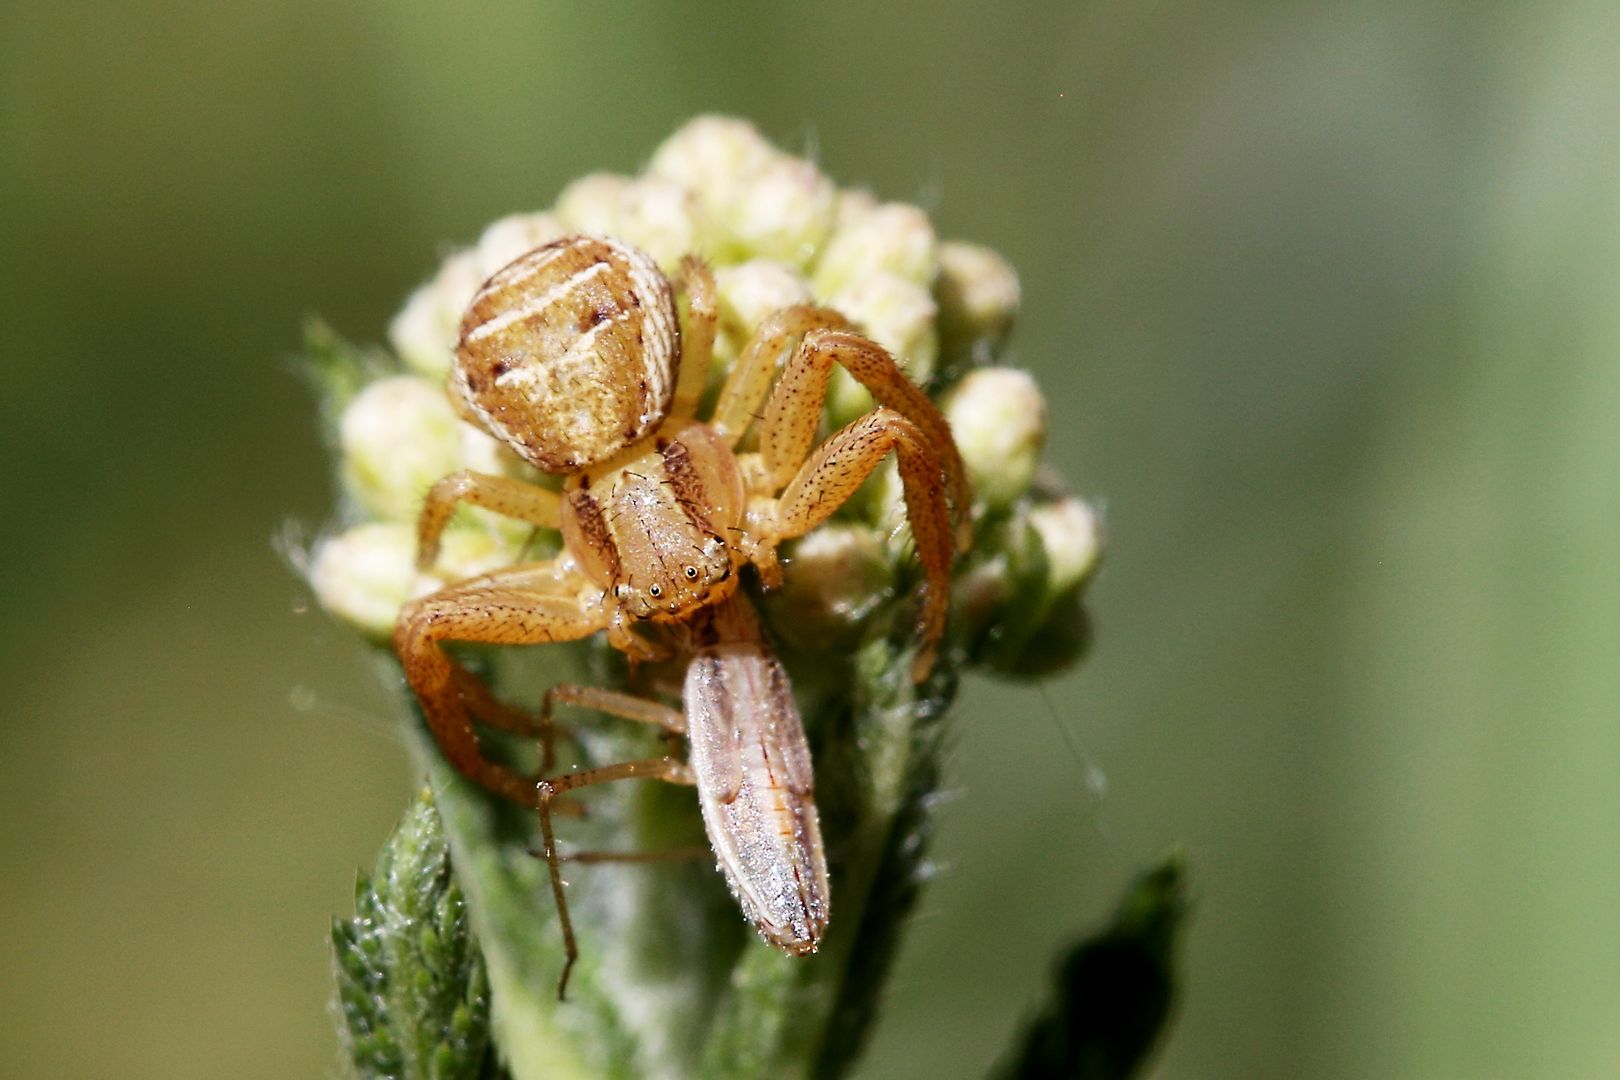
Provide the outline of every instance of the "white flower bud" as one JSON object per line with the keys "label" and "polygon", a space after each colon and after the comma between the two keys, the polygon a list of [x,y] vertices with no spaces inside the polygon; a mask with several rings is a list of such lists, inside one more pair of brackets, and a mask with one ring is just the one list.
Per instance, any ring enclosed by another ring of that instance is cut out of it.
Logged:
{"label": "white flower bud", "polygon": [[1096,511],[1081,499],[1070,496],[1037,505],[1030,510],[1029,521],[1040,537],[1048,562],[1048,579],[1050,594],[1059,596],[1084,584],[1094,572],[1102,556],[1104,539],[1102,523]]}
{"label": "white flower bud", "polygon": [[628,177],[606,173],[593,173],[585,176],[569,184],[558,197],[555,207],[555,215],[568,231],[612,235],[616,233],[620,216],[620,198],[632,182]]}
{"label": "white flower bud", "polygon": [[738,191],[735,201],[714,211],[714,219],[731,242],[728,250],[737,257],[762,256],[778,259],[801,267],[808,264],[830,231],[834,215],[837,187],[809,161],[780,154]]}
{"label": "white flower bud", "polygon": [[[445,584],[485,574],[512,564],[519,546],[505,542],[502,537],[477,528],[451,528],[442,535],[440,553],[433,574],[417,574],[410,594],[411,598],[422,596],[442,588]],[[532,527],[525,525],[522,533],[526,536]]]}
{"label": "white flower bud", "polygon": [[808,283],[793,267],[775,260],[760,258],[734,265],[717,267],[715,271],[720,324],[716,352],[727,363],[733,362],[743,346],[768,316],[784,308],[810,302],[811,295]]}
{"label": "white flower bud", "polygon": [[940,300],[942,322],[947,323],[949,332],[970,341],[987,340],[994,343],[1004,338],[1019,307],[1021,295],[1018,277],[1011,265],[996,252],[986,247],[960,242],[948,242],[941,245],[939,251],[940,274],[936,290]]}
{"label": "white flower bud", "polygon": [[862,279],[879,271],[886,271],[925,287],[931,285],[938,271],[938,246],[934,230],[928,216],[916,207],[900,203],[888,203],[873,208],[863,214],[854,214],[839,226],[823,248],[814,268],[813,282],[818,296],[831,297],[851,288]]}
{"label": "white flower bud", "polygon": [[412,370],[431,378],[442,379],[447,375],[453,362],[460,322],[471,299],[488,275],[481,267],[476,250],[467,250],[454,255],[445,261],[432,281],[416,290],[389,326],[389,338],[395,350]]}
{"label": "white flower bud", "polygon": [[808,283],[793,267],[780,261],[764,258],[756,258],[740,264],[716,268],[716,280],[721,323],[751,332],[770,315],[784,308],[811,301],[811,292]]}
{"label": "white flower bud", "polygon": [[698,224],[701,213],[691,193],[676,182],[658,176],[647,176],[636,179],[621,192],[617,236],[645,251],[667,272],[673,272],[686,254],[698,251],[700,244]]}
{"label": "white flower bud", "polygon": [[693,119],[665,140],[654,154],[648,168],[649,173],[672,180],[694,193],[706,211],[714,214],[733,204],[741,190],[764,170],[780,153],[747,121],[728,117],[709,115]]}
{"label": "white flower bud", "polygon": [[414,526],[401,522],[375,522],[359,525],[316,545],[308,572],[311,586],[323,607],[375,639],[386,639],[391,635],[401,607],[408,600],[436,591],[447,582],[486,573],[510,562],[510,550],[483,531],[454,529],[444,535],[437,573],[424,575],[415,568],[417,542]]}
{"label": "white flower bud", "polygon": [[755,256],[773,257],[801,267],[811,260],[831,229],[838,197],[837,187],[812,163],[777,150],[748,122],[724,117],[698,117],[669,138],[653,156],[648,173],[677,183],[694,195],[702,215],[700,238],[702,252],[722,260],[739,261]]}
{"label": "white flower bud", "polygon": [[965,463],[975,496],[993,508],[1005,507],[1029,489],[1046,436],[1046,405],[1038,386],[1030,373],[1017,369],[993,367],[972,370],[952,389],[942,407]]}
{"label": "white flower bud", "polygon": [[490,224],[481,235],[475,249],[478,269],[485,279],[523,254],[561,237],[567,232],[559,217],[550,213],[539,212],[508,215]]}
{"label": "white flower bud", "polygon": [[[891,272],[880,272],[864,277],[831,299],[829,304],[857,324],[868,337],[892,353],[899,367],[920,384],[932,375],[938,355],[938,341],[934,320],[937,308],[928,289]],[[830,384],[828,398],[834,422],[843,424],[874,407],[870,394],[839,368]]]}
{"label": "white flower bud", "polygon": [[931,376],[937,356],[937,340],[933,324],[937,309],[929,290],[916,283],[887,271],[863,277],[830,299],[830,305],[857,324],[866,335],[892,353],[903,370],[919,383]]}
{"label": "white flower bud", "polygon": [[366,387],[346,407],[339,424],[339,440],[343,455],[343,479],[352,496],[372,517],[410,521],[419,513],[424,493],[434,482],[461,466],[463,427],[441,387],[421,377],[406,375],[377,380]]}
{"label": "white flower bud", "polygon": [[873,192],[863,189],[843,189],[838,192],[834,216],[834,233],[853,227],[854,223],[872,213],[880,204]]}
{"label": "white flower bud", "polygon": [[698,226],[701,212],[691,193],[679,183],[661,176],[648,176],[632,179],[606,173],[590,175],[570,185],[558,199],[556,215],[562,224],[573,231],[611,235],[646,251],[666,272],[674,270],[683,256],[698,249],[700,242]]}
{"label": "white flower bud", "polygon": [[413,528],[403,523],[367,523],[320,542],[313,553],[309,573],[309,581],[322,607],[376,639],[390,636],[402,605],[407,600],[415,582],[416,536]]}

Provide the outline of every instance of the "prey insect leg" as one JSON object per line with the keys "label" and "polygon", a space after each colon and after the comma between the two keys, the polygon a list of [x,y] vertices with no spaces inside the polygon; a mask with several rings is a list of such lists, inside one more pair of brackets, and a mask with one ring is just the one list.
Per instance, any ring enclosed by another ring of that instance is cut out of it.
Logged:
{"label": "prey insect leg", "polygon": [[695,784],[691,768],[669,756],[608,765],[541,780],[537,785],[537,800],[544,850],[565,947],[565,962],[558,986],[558,1000],[564,1000],[569,976],[578,956],[578,949],[566,901],[551,817],[551,804],[554,799],[568,791],[586,786],[619,780],[645,778],[685,785]]}

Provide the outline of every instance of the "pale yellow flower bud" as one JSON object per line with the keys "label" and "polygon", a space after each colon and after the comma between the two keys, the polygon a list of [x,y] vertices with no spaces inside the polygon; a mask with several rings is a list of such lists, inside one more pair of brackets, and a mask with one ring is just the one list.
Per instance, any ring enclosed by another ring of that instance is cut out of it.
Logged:
{"label": "pale yellow flower bud", "polygon": [[981,340],[997,345],[1006,335],[1020,304],[1020,285],[1015,269],[996,252],[986,247],[960,242],[948,242],[941,245],[939,251],[940,273],[936,289],[941,309],[940,317],[947,334],[971,344]]}
{"label": "pale yellow flower bud", "polygon": [[1037,468],[1046,433],[1046,405],[1037,383],[1028,372],[1010,368],[991,367],[972,370],[953,388],[942,406],[969,474],[975,497],[992,508],[1005,507],[1028,490]]}
{"label": "pale yellow flower bud", "polygon": [[559,197],[556,209],[557,218],[570,231],[614,236],[647,252],[666,272],[674,269],[683,256],[700,248],[698,222],[702,212],[688,189],[672,179],[654,175],[631,179],[611,174],[592,174],[570,185]]}
{"label": "pale yellow flower bud", "polygon": [[1095,571],[1103,553],[1104,535],[1100,516],[1092,507],[1080,499],[1070,496],[1034,506],[1029,513],[1030,524],[1039,535],[1047,558],[1049,591],[1054,596],[1060,596],[1083,585]]}
{"label": "pale yellow flower bud", "polygon": [[701,242],[698,224],[701,212],[689,191],[674,181],[655,176],[646,176],[633,181],[620,195],[619,221],[615,235],[647,252],[667,272],[674,271],[684,256],[701,250]]}
{"label": "pale yellow flower bud", "polygon": [[734,204],[741,190],[763,171],[780,153],[748,121],[727,117],[711,115],[695,118],[665,140],[652,157],[648,172],[674,181],[695,194],[705,211],[714,216]]}
{"label": "pale yellow flower bud", "polygon": [[486,573],[510,562],[512,553],[494,537],[479,530],[452,530],[443,537],[439,566],[433,574],[421,574],[416,568],[417,539],[414,526],[403,522],[375,522],[362,524],[317,544],[309,566],[309,582],[321,606],[375,639],[389,638],[405,601],[434,592],[447,582]]}
{"label": "pale yellow flower bud", "polygon": [[876,196],[866,189],[843,189],[838,192],[834,215],[834,232],[836,233],[852,227],[857,221],[873,212],[880,204]]}
{"label": "pale yellow flower bud", "polygon": [[[831,299],[830,305],[852,320],[867,336],[892,353],[900,367],[916,382],[925,382],[934,370],[938,354],[938,341],[934,320],[936,306],[927,288],[891,272],[881,271],[860,279]],[[835,423],[845,423],[874,406],[870,394],[840,369],[829,386],[829,403]]]}
{"label": "pale yellow flower bud", "polygon": [[461,466],[463,427],[440,386],[419,377],[406,375],[382,379],[368,385],[346,406],[339,423],[339,440],[343,455],[342,473],[345,485],[358,504],[373,517],[408,521],[419,513],[423,495],[434,482]]}
{"label": "pale yellow flower bud", "polygon": [[790,265],[773,259],[757,258],[744,263],[716,268],[716,282],[722,323],[751,331],[773,313],[784,308],[810,302],[811,296],[810,287],[802,275]]}
{"label": "pale yellow flower bud", "polygon": [[737,192],[736,201],[715,211],[714,218],[730,241],[729,250],[735,257],[762,256],[781,260],[800,267],[808,264],[831,230],[837,193],[835,185],[809,161],[780,154]]}
{"label": "pale yellow flower bud", "polygon": [[932,373],[937,355],[937,339],[934,328],[935,304],[928,290],[915,282],[888,272],[880,272],[864,277],[830,299],[830,305],[860,326],[866,335],[892,353],[899,364],[915,382],[924,382]]}
{"label": "pale yellow flower bud", "polygon": [[395,350],[411,369],[430,378],[441,379],[447,375],[453,362],[460,322],[471,299],[488,275],[482,268],[476,250],[467,250],[453,255],[443,263],[434,279],[414,292],[389,326],[389,338]]}
{"label": "pale yellow flower bud", "polygon": [[887,203],[873,208],[864,213],[855,213],[839,226],[824,247],[815,264],[813,282],[818,296],[830,298],[854,287],[865,278],[880,271],[890,273],[924,287],[930,286],[938,271],[938,246],[934,230],[928,216],[916,207],[900,203]]}
{"label": "pale yellow flower bud", "polygon": [[508,215],[490,224],[481,235],[475,249],[478,268],[485,278],[527,252],[566,235],[566,228],[558,217],[550,213],[540,212]]}
{"label": "pale yellow flower bud", "polygon": [[741,348],[768,316],[784,308],[810,302],[810,286],[794,267],[776,260],[760,258],[734,265],[717,267],[715,271],[720,321],[720,334],[716,348],[717,355],[727,363],[734,361]]}
{"label": "pale yellow flower bud", "polygon": [[572,182],[558,196],[554,211],[558,219],[570,233],[614,234],[618,224],[621,197],[632,181],[628,177],[606,173],[592,173]]}
{"label": "pale yellow flower bud", "polygon": [[320,542],[315,548],[309,570],[309,580],[318,601],[327,610],[374,638],[385,639],[391,634],[401,606],[407,600],[416,580],[416,539],[414,529],[402,522],[366,523]]}

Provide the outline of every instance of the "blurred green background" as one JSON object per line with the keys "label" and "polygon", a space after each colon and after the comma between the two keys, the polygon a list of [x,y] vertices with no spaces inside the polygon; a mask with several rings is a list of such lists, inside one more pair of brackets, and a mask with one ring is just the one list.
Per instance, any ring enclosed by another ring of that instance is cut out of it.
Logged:
{"label": "blurred green background", "polygon": [[0,1072],[17,1077],[287,1077],[331,1074],[326,931],[414,784],[370,655],[316,610],[273,543],[292,523],[318,530],[331,498],[311,402],[289,363],[306,313],[369,341],[442,252],[505,212],[547,206],[566,180],[595,169],[635,170],[668,131],[701,110],[745,114],[791,149],[813,149],[836,180],[928,206],[943,234],[992,244],[1021,268],[1026,294],[1015,359],[1038,372],[1052,398],[1051,460],[1108,509],[1112,552],[1092,598],[1099,643],[1089,664],[1042,687],[972,682],[960,707],[935,880],[905,950],[864,1076],[978,1076],[1043,990],[1053,949],[1101,918],[1130,874],[1173,842],[1186,843],[1198,890],[1181,1013],[1158,1070],[1163,1077],[1600,1077],[1620,1072],[1620,574],[1620,13],[1611,2],[1140,3],[763,6],[169,2],[76,5],[13,0],[0,9],[0,561],[5,579],[0,670],[12,702],[0,723]]}

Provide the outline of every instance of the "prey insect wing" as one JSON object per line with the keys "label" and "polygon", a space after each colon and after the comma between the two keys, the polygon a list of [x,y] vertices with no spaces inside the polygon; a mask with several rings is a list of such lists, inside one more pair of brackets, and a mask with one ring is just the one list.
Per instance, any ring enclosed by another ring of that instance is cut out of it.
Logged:
{"label": "prey insect wing", "polygon": [[687,669],[683,691],[691,761],[705,825],[719,865],[744,914],[772,944],[799,955],[816,951],[829,915],[827,871],[813,791],[811,760],[800,716],[783,666],[766,645],[748,602],[736,597],[714,611],[712,642],[695,649]]}

